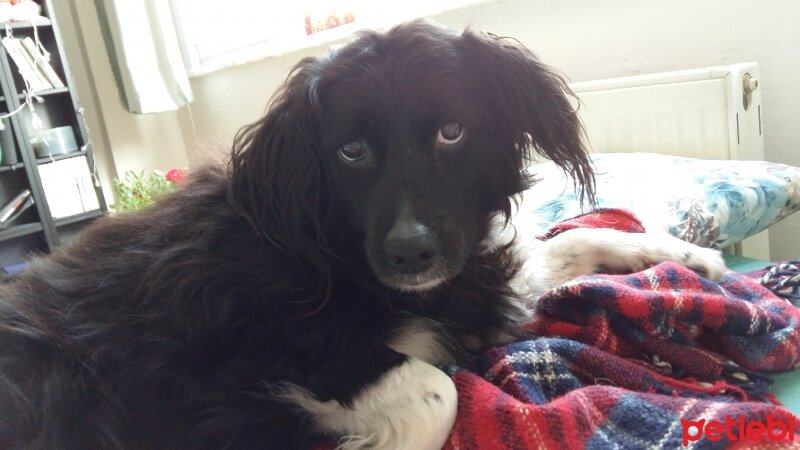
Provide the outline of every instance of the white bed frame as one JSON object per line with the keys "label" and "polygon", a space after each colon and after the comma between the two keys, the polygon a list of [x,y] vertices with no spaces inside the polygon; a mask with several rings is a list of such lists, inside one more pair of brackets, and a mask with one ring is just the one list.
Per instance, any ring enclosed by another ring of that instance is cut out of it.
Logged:
{"label": "white bed frame", "polygon": [[[584,123],[591,152],[647,152],[706,159],[763,160],[764,156],[761,114],[761,91],[759,87],[759,68],[757,63],[743,63],[731,65],[575,83],[570,85],[581,100],[579,113]],[[763,231],[728,250],[736,254],[769,261],[769,232]]]}

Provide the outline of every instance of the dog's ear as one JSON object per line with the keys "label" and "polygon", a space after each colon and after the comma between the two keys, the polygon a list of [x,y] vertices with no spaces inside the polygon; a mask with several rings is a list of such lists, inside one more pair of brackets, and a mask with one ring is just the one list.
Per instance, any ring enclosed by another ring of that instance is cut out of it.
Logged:
{"label": "dog's ear", "polygon": [[319,134],[319,107],[315,91],[318,61],[314,58],[306,58],[296,65],[283,86],[274,96],[264,117],[240,130],[235,137],[230,163],[231,183],[229,199],[239,213],[247,219],[258,234],[300,261],[321,263],[330,252],[325,242],[322,220],[326,207],[323,186],[324,175],[318,150]]}
{"label": "dog's ear", "polygon": [[531,157],[531,151],[547,157],[572,176],[580,193],[580,199],[594,205],[594,173],[582,140],[584,133],[583,127],[577,115],[577,99],[561,76],[550,67],[540,62],[535,55],[516,40],[485,33],[480,34],[467,30],[460,39],[461,51],[470,70],[474,90],[491,108],[490,114],[503,134],[510,137],[515,148],[518,167]]}

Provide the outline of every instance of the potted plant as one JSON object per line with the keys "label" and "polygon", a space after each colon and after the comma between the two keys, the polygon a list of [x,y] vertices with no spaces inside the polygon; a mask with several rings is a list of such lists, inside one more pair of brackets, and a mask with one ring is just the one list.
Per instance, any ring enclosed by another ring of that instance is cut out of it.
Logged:
{"label": "potted plant", "polygon": [[157,170],[151,172],[139,171],[126,171],[124,178],[113,180],[113,187],[116,200],[114,211],[136,210],[147,207],[153,203],[162,195],[170,191],[186,177],[186,171],[181,169],[172,169],[165,173]]}

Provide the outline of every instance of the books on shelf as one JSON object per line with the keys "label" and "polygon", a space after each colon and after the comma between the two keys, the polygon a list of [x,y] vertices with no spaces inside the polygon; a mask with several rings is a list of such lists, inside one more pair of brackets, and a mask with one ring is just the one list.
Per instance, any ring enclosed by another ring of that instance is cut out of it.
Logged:
{"label": "books on shelf", "polygon": [[52,89],[63,88],[65,85],[46,58],[40,52],[34,41],[29,37],[20,38],[8,37],[3,37],[2,43],[8,53],[18,68],[21,75],[28,83],[32,91],[35,92]]}
{"label": "books on shelf", "polygon": [[[24,37],[21,42],[34,62],[36,63],[38,68],[48,81],[53,88],[62,88],[66,86],[61,80],[47,59],[41,54],[39,49],[33,40],[29,37]],[[41,55],[37,58],[35,55]]]}
{"label": "books on shelf", "polygon": [[9,224],[26,210],[34,204],[34,200],[29,189],[26,189],[21,192],[13,199],[0,209],[0,230],[7,228]]}
{"label": "books on shelf", "polygon": [[38,165],[43,189],[52,217],[56,219],[68,217],[85,212],[94,211],[100,208],[92,177],[86,156],[85,155]]}

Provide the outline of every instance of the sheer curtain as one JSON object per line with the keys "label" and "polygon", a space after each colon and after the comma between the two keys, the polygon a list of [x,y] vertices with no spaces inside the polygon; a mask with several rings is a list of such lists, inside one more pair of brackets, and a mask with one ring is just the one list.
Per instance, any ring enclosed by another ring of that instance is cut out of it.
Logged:
{"label": "sheer curtain", "polygon": [[174,21],[169,2],[161,0],[95,0],[106,46],[123,105],[129,111],[135,113],[151,113],[178,109],[192,101],[192,94],[187,72],[182,56]]}

